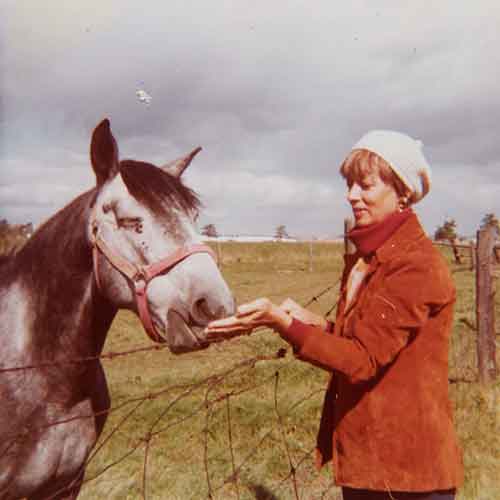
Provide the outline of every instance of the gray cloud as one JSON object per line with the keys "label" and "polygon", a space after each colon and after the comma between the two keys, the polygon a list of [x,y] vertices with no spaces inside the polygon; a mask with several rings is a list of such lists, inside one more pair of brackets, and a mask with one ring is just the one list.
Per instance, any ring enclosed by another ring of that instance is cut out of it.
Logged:
{"label": "gray cloud", "polygon": [[[421,139],[434,170],[434,190],[418,209],[429,232],[447,215],[455,217],[463,233],[473,234],[485,212],[498,211],[500,142],[495,128],[500,118],[500,100],[497,89],[500,78],[499,34],[500,8],[497,2],[444,1],[430,8],[424,3],[409,5],[391,1],[346,3],[286,1],[271,2],[199,1],[173,2],[100,1],[72,2],[49,0],[43,3],[7,1],[3,7],[0,76],[2,101],[0,198],[1,216],[19,222],[43,219],[94,182],[87,158],[91,130],[104,117],[109,116],[123,156],[162,163],[199,144],[205,148],[186,175],[186,181],[198,189],[206,205],[201,222],[215,222],[220,232],[273,233],[275,225],[284,224],[296,235],[334,235],[342,231],[342,218],[349,213],[337,167],[359,136],[370,128],[395,128]],[[134,96],[140,86],[153,96],[151,106],[146,106]]]}

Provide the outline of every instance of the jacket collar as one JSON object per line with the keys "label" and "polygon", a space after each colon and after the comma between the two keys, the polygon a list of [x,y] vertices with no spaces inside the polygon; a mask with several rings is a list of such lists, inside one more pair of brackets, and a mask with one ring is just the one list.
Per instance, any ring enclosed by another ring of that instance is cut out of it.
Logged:
{"label": "jacket collar", "polygon": [[[415,242],[426,236],[426,234],[421,225],[416,214],[412,212],[407,220],[374,252],[377,262],[384,262],[389,260],[393,257],[405,251]],[[351,254],[344,254],[344,259],[345,267],[351,268],[362,255],[358,250]]]}
{"label": "jacket collar", "polygon": [[398,255],[405,253],[411,245],[425,237],[426,235],[415,213],[412,213],[408,219],[375,251],[375,255],[378,262],[385,262]]}
{"label": "jacket collar", "polygon": [[357,251],[366,256],[370,256],[408,219],[413,212],[409,207],[407,209],[394,212],[385,217],[382,221],[365,226],[355,227],[347,233],[347,237],[353,242],[357,249]]}
{"label": "jacket collar", "polygon": [[[370,265],[365,275],[364,282],[376,271],[380,264],[388,261],[397,256],[405,253],[414,244],[426,236],[416,214],[412,213],[410,217],[375,251],[370,260]],[[344,260],[345,264],[341,300],[340,306],[344,317],[348,316],[350,312],[357,303],[360,296],[361,290],[358,291],[347,307],[345,307],[346,287],[347,277],[358,260],[364,257],[358,252],[351,254],[344,254]]]}

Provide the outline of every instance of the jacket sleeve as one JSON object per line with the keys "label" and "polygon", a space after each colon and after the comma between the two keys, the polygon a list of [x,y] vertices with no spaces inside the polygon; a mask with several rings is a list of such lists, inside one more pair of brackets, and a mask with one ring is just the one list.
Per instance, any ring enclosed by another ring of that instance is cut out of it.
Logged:
{"label": "jacket sleeve", "polygon": [[353,384],[369,380],[377,374],[381,368],[391,363],[398,354],[425,323],[430,314],[437,314],[443,306],[454,300],[454,289],[446,265],[437,266],[422,259],[411,260],[407,259],[388,264],[383,276],[378,277],[379,286],[370,290],[365,290],[366,294],[354,308],[341,336],[329,335],[319,328],[306,325],[295,319],[286,331],[281,333],[282,337],[293,345],[295,354],[298,358],[327,369],[340,371],[350,379]]}

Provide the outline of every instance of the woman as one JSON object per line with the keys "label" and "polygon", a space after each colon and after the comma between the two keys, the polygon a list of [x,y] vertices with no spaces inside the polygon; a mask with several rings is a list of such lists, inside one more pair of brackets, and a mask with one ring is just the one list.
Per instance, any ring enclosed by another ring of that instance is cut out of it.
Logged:
{"label": "woman", "polygon": [[448,394],[448,346],[455,296],[455,289],[446,264],[423,230],[410,206],[424,197],[430,188],[430,169],[422,153],[420,142],[398,132],[380,130],[367,133],[355,146],[339,169],[348,186],[347,196],[357,224],[348,235],[357,247],[356,254],[346,256],[335,325],[304,309],[289,298],[280,307],[264,298],[240,306],[236,315],[210,324],[208,330],[213,337],[265,325],[273,329],[292,345],[298,358],[331,371],[331,376],[325,398],[317,442],[317,462],[318,468],[332,459],[336,483],[341,486],[345,500],[366,499],[402,499],[451,500],[462,481],[461,455],[456,443]]}

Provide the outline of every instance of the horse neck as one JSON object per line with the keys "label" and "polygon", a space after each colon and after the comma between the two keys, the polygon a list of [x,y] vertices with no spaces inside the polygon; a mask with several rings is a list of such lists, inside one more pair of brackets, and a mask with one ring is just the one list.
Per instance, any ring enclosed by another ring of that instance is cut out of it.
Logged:
{"label": "horse neck", "polygon": [[59,351],[64,353],[64,357],[80,357],[97,355],[101,352],[106,335],[116,311],[114,307],[98,292],[93,275],[91,247],[87,235],[87,227],[91,204],[95,196],[95,189],[82,195],[46,222],[31,238],[16,258],[23,290],[27,291],[29,307],[33,311],[31,325],[33,341],[42,357],[57,357]]}

